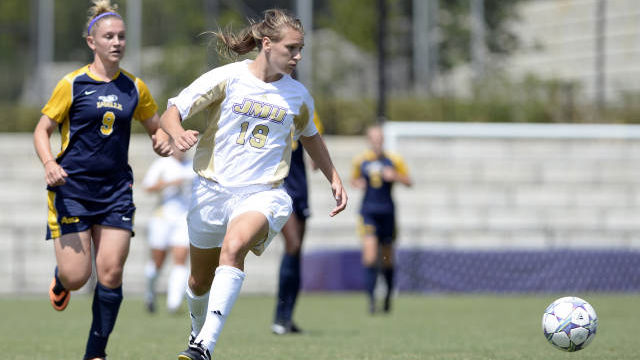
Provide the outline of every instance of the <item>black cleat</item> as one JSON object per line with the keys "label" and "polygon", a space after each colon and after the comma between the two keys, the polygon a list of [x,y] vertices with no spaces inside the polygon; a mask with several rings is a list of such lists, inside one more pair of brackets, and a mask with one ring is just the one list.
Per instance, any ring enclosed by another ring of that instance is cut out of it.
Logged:
{"label": "black cleat", "polygon": [[295,323],[291,322],[286,323],[280,322],[275,322],[271,327],[272,332],[277,335],[295,334],[299,334],[303,333],[303,330],[296,325]]}
{"label": "black cleat", "polygon": [[299,334],[303,333],[303,330],[296,325],[295,323],[291,322],[289,327],[290,333],[295,334]]}
{"label": "black cleat", "polygon": [[389,313],[391,310],[391,300],[390,296],[387,296],[384,301],[384,305],[383,309],[385,313]]}
{"label": "black cleat", "polygon": [[190,344],[188,348],[184,351],[183,351],[178,354],[178,360],[211,360],[211,356],[209,351],[203,346],[202,342],[196,343],[191,343],[190,339]]}
{"label": "black cleat", "polygon": [[145,307],[148,313],[155,313],[156,310],[155,303],[156,302],[152,301],[145,300]]}

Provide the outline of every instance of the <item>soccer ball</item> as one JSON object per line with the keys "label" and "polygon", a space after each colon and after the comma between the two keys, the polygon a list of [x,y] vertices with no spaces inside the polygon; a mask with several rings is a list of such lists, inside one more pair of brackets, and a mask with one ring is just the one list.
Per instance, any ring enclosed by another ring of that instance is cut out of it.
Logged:
{"label": "soccer ball", "polygon": [[598,320],[595,310],[589,303],[582,299],[577,297],[564,297],[556,300],[547,307],[542,318],[542,327],[544,335],[550,344],[561,350],[572,352],[580,350],[586,347],[594,338],[597,330]]}

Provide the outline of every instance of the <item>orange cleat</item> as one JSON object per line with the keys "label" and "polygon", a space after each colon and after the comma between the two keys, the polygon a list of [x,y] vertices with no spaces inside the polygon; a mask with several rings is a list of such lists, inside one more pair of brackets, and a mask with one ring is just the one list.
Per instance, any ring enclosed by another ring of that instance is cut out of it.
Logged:
{"label": "orange cleat", "polygon": [[[54,277],[50,286],[49,291],[49,295],[51,303],[54,309],[58,311],[63,311],[67,306],[70,299],[70,292],[65,289],[61,286],[56,286],[57,284],[56,278]],[[62,289],[57,291],[57,295],[55,290],[62,288]]]}

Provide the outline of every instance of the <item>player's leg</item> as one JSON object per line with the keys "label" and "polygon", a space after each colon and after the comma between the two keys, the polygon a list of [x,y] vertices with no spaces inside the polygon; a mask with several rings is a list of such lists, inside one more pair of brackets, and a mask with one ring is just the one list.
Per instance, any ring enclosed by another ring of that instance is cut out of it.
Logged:
{"label": "player's leg", "polygon": [[301,256],[301,248],[306,225],[305,217],[300,217],[294,212],[284,226],[281,232],[285,241],[285,251],[282,258],[279,270],[279,284],[278,288],[275,318],[272,327],[272,331],[276,334],[285,334],[291,332],[300,332],[300,330],[293,322],[293,312],[300,288],[301,278],[300,260]]}
{"label": "player's leg", "polygon": [[362,238],[362,263],[364,270],[364,281],[365,289],[368,299],[368,310],[371,314],[375,313],[375,291],[378,273],[378,247],[379,243],[376,234],[376,226],[373,218],[369,215],[361,215],[360,218],[359,232]]}
{"label": "player's leg", "polygon": [[[54,270],[54,275],[49,290],[50,301],[55,310],[60,311],[65,310],[70,298],[70,291],[80,289],[90,277],[92,270],[90,220],[75,213],[68,213],[69,203],[73,203],[75,199],[66,199],[51,191],[48,191],[48,215],[46,239],[53,239],[57,265]],[[70,206],[74,209],[83,207]]]}
{"label": "player's leg", "polygon": [[220,253],[220,248],[205,249],[197,247],[192,244],[189,251],[190,261],[190,271],[186,293],[190,315],[191,323],[190,344],[194,340],[199,333],[205,321],[208,306],[210,290],[214,276],[215,270],[218,266]]}
{"label": "player's leg", "polygon": [[[283,189],[270,189],[251,194],[239,194],[234,201],[235,208],[230,216],[221,250],[219,264],[211,287],[210,296],[206,320],[193,345],[208,353],[212,353],[225,322],[236,300],[245,277],[244,268],[244,261],[249,249],[258,256],[264,251],[275,235],[279,233],[291,214],[292,208],[291,199]],[[188,356],[181,359],[193,359]]]}
{"label": "player's leg", "polygon": [[391,297],[394,286],[394,262],[393,258],[394,254],[392,242],[386,243],[380,245],[381,257],[381,271],[386,283],[386,291],[383,310],[386,312],[389,312],[391,308]]}
{"label": "player's leg", "polygon": [[145,277],[146,281],[145,296],[144,300],[147,311],[152,313],[155,312],[156,285],[161,269],[166,257],[167,253],[166,249],[160,249],[152,248],[150,251],[150,259],[145,267]]}
{"label": "player's leg", "polygon": [[172,258],[172,266],[169,274],[167,290],[167,310],[172,313],[176,312],[179,308],[185,295],[189,273],[187,266],[187,259],[189,255],[189,240],[186,219],[186,212],[176,217],[174,222],[170,236],[170,242]]}
{"label": "player's leg", "polygon": [[173,261],[173,265],[169,273],[167,289],[167,308],[170,313],[175,313],[180,307],[186,290],[189,271],[187,267],[187,260],[189,251],[187,246],[173,246],[171,250]]}
{"label": "player's leg", "polygon": [[396,234],[395,223],[395,218],[393,214],[389,214],[387,215],[380,215],[378,220],[377,233],[380,246],[380,252],[381,272],[384,278],[386,285],[386,291],[383,310],[388,313],[391,308],[391,296],[394,286],[394,248],[393,246]]}
{"label": "player's leg", "polygon": [[54,276],[49,291],[51,303],[55,310],[61,311],[65,309],[70,299],[70,291],[78,290],[87,282],[90,277],[92,269],[91,244],[91,239],[90,230],[66,234],[58,238],[54,239],[54,248],[57,265],[54,271]]}
{"label": "player's leg", "polygon": [[145,280],[146,285],[145,294],[145,307],[150,312],[155,312],[156,284],[167,254],[167,241],[169,228],[165,219],[155,217],[149,222],[148,231],[148,242],[150,250],[150,258],[145,267]]}
{"label": "player's leg", "polygon": [[224,239],[220,254],[219,266],[215,271],[215,276],[212,282],[207,313],[205,322],[195,341],[210,353],[214,350],[217,340],[240,291],[245,277],[244,268],[244,260],[247,253],[257,242],[262,241],[268,236],[269,224],[265,216],[257,211],[250,211],[236,216],[228,225],[227,233]]}
{"label": "player's leg", "polygon": [[85,359],[103,359],[107,356],[105,350],[110,334],[114,327],[123,297],[122,292],[122,279],[124,267],[129,251],[131,230],[95,224],[92,228],[92,235],[95,248],[97,280],[92,307],[93,318],[85,353]]}
{"label": "player's leg", "polygon": [[368,303],[368,311],[373,314],[376,310],[375,303],[375,290],[377,281],[378,271],[377,261],[378,257],[378,241],[377,236],[370,234],[364,236],[362,240],[363,244],[362,251],[362,261],[365,273],[365,290],[367,294],[369,302]]}

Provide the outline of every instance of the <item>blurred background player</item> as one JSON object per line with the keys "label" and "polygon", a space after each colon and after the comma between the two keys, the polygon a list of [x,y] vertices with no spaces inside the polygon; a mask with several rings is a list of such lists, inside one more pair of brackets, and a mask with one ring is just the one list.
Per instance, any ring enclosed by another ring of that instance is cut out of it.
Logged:
{"label": "blurred background player", "polygon": [[195,175],[192,166],[192,162],[185,152],[174,149],[173,156],[155,159],[146,174],[142,184],[146,192],[157,193],[159,197],[159,204],[154,210],[148,226],[148,239],[151,257],[145,268],[146,285],[145,298],[145,306],[149,312],[155,312],[156,282],[166,258],[169,252],[173,263],[168,277],[166,307],[171,314],[179,309],[186,290],[188,275],[187,263],[189,243],[186,219],[189,204],[190,192],[190,186]]}
{"label": "blurred background player", "polygon": [[[293,314],[298,295],[300,291],[301,277],[301,249],[306,227],[306,220],[310,215],[310,211],[308,199],[308,187],[303,148],[299,140],[293,143],[289,174],[284,181],[284,187],[292,199],[293,211],[281,232],[285,241],[285,251],[282,258],[279,273],[279,280],[274,322],[271,328],[274,334],[281,335],[292,333],[300,333],[301,329],[293,322]],[[317,113],[314,112],[313,120],[319,133],[323,134],[323,127]],[[311,164],[313,170],[317,169],[313,160]]]}
{"label": "blurred background player", "polygon": [[405,162],[399,155],[392,154],[384,150],[384,138],[381,126],[377,125],[368,128],[366,134],[370,148],[361,154],[354,158],[352,172],[351,185],[364,190],[364,194],[359,214],[359,233],[362,238],[362,260],[365,278],[365,288],[369,301],[369,311],[372,315],[376,310],[375,288],[379,270],[382,274],[386,283],[386,293],[383,306],[384,312],[389,312],[391,308],[391,295],[393,288],[394,265],[393,248],[396,233],[395,208],[392,196],[392,186],[396,181],[407,186],[412,185]]}
{"label": "blurred background player", "polygon": [[[119,65],[125,50],[125,26],[122,18],[108,0],[94,2],[87,24],[86,41],[94,56],[93,62],[65,76],[56,86],[51,97],[42,110],[42,115],[34,131],[34,144],[38,155],[44,166],[48,193],[48,214],[47,239],[53,239],[57,263],[49,293],[51,304],[58,311],[65,310],[70,298],[70,291],[80,289],[90,278],[92,271],[92,244],[94,248],[97,279],[92,308],[93,319],[83,359],[105,359],[107,341],[116,321],[122,299],[122,278],[124,266],[129,251],[135,208],[132,198],[133,174],[127,161],[132,119],[140,120],[147,133],[151,136],[154,150],[160,155],[167,156],[171,150],[167,135],[158,128],[157,106],[145,84],[140,79],[121,69]],[[55,159],[51,151],[50,136],[57,127],[61,134],[61,150]]]}
{"label": "blurred background player", "polygon": [[[188,217],[191,269],[187,293],[191,322],[189,348],[177,355],[180,360],[210,360],[220,334],[241,289],[245,276],[244,268],[245,258],[250,250],[259,256],[285,224],[292,211],[291,197],[287,194],[282,184],[288,173],[293,141],[300,139],[305,149],[329,181],[337,205],[328,215],[335,216],[347,206],[347,195],[324,142],[313,123],[314,101],[306,88],[290,76],[302,57],[301,52],[304,42],[304,31],[300,20],[283,10],[272,9],[264,12],[264,19],[251,23],[238,33],[216,32],[221,51],[237,56],[258,49],[254,60],[237,61],[214,69],[202,75],[169,101],[167,109],[161,119],[162,128],[169,134],[179,150],[185,151],[198,144],[194,158],[194,168],[199,176],[194,185]],[[202,138],[198,139],[199,132],[184,129],[181,123],[205,109],[209,115]]]}

